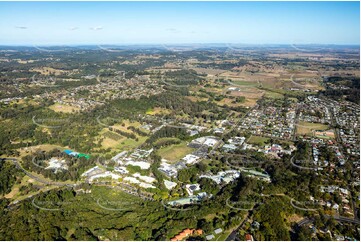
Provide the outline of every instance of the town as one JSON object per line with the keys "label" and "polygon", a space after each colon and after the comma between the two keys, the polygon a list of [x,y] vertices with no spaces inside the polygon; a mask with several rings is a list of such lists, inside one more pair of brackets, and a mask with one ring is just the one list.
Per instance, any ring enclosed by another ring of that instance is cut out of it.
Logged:
{"label": "town", "polygon": [[[123,219],[122,228],[116,231],[94,229],[86,235],[77,235],[82,228],[76,226],[61,238],[68,239],[75,238],[109,240],[218,240],[358,240],[359,229],[360,143],[360,106],[350,90],[359,90],[359,68],[350,68],[359,60],[359,49],[345,48],[337,52],[322,51],[309,54],[290,47],[266,48],[254,48],[245,56],[243,51],[227,46],[209,46],[207,51],[176,51],[158,45],[136,49],[125,49],[119,52],[90,47],[82,50],[73,49],[60,53],[35,50],[33,56],[25,51],[2,48],[0,53],[2,86],[0,92],[1,114],[1,139],[2,177],[10,177],[10,170],[16,173],[3,189],[4,209],[10,214],[28,201],[35,211],[75,211],[91,217],[93,212],[105,215],[98,223],[107,226],[113,215]],[[152,218],[154,222],[141,226],[139,220]],[[83,57],[79,63],[72,62],[71,58],[77,54]],[[50,203],[55,195],[60,201]],[[158,228],[162,233],[149,233]],[[259,62],[259,52],[264,60]]]}

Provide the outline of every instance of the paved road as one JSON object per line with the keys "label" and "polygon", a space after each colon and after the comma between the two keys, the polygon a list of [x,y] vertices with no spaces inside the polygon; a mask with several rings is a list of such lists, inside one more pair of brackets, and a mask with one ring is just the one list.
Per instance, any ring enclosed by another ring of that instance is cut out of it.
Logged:
{"label": "paved road", "polygon": [[[13,162],[15,162],[14,163],[18,169],[22,170],[26,175],[35,180],[46,185],[53,185],[61,187],[62,186],[75,187],[75,186],[83,184],[85,182],[79,182],[72,184],[60,182],[55,182],[46,180],[34,175],[23,168],[20,164],[16,158],[5,158],[5,160],[9,160]],[[139,193],[135,190],[137,189],[125,183],[118,183],[118,186],[111,185],[107,185],[103,182],[99,181],[101,182],[95,183],[92,184],[94,185],[107,186],[112,187],[127,193],[131,195],[134,195],[139,197],[145,200],[152,200],[154,199],[145,194]]]}
{"label": "paved road", "polygon": [[[355,219],[346,217],[338,216],[333,216],[334,219],[340,222],[347,222],[351,223],[360,224],[360,220],[359,219]],[[325,217],[329,217],[328,218],[332,216],[326,215],[325,216]]]}
{"label": "paved road", "polygon": [[308,218],[305,218],[303,219],[296,224],[299,226],[299,227],[313,222],[313,220]]}
{"label": "paved road", "polygon": [[16,158],[5,158],[5,160],[8,160],[13,161],[17,168],[21,170],[27,175],[35,180],[39,182],[47,185],[64,186],[74,186],[77,184],[72,184],[60,182],[55,182],[46,180],[34,175],[23,168],[20,164]]}
{"label": "paved road", "polygon": [[246,217],[236,229],[234,229],[226,239],[226,241],[235,241],[237,237],[237,232],[242,228],[244,224],[250,217],[252,213],[254,206],[252,209],[248,211],[248,213]]}
{"label": "paved road", "polygon": [[[349,217],[335,216],[325,215],[325,217],[329,218],[333,217],[336,221],[343,222],[347,222],[351,223],[360,224],[360,221],[357,219],[347,218]],[[297,223],[298,226],[302,226],[313,222],[313,219],[311,218],[305,218],[303,219]]]}

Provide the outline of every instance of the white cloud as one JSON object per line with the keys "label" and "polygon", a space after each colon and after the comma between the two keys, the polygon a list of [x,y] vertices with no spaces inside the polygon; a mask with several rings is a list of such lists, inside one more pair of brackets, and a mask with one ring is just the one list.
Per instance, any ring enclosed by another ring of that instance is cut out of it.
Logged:
{"label": "white cloud", "polygon": [[92,27],[89,29],[96,31],[101,30],[104,28],[101,26],[97,26],[96,27]]}

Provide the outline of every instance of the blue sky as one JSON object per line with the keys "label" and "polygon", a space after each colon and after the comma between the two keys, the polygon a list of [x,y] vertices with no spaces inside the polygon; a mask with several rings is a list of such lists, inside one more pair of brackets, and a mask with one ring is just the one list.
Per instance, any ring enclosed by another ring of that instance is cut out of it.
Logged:
{"label": "blue sky", "polygon": [[7,45],[23,45],[120,44],[220,43],[274,44],[360,44],[360,2],[0,2],[0,44]]}

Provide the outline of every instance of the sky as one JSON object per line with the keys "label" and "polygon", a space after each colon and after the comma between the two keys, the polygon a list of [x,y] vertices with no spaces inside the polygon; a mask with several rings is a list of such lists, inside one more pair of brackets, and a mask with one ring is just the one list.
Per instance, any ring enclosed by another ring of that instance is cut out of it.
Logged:
{"label": "sky", "polygon": [[43,45],[142,44],[208,43],[278,44],[360,44],[360,2],[354,2],[0,2],[0,45]]}

